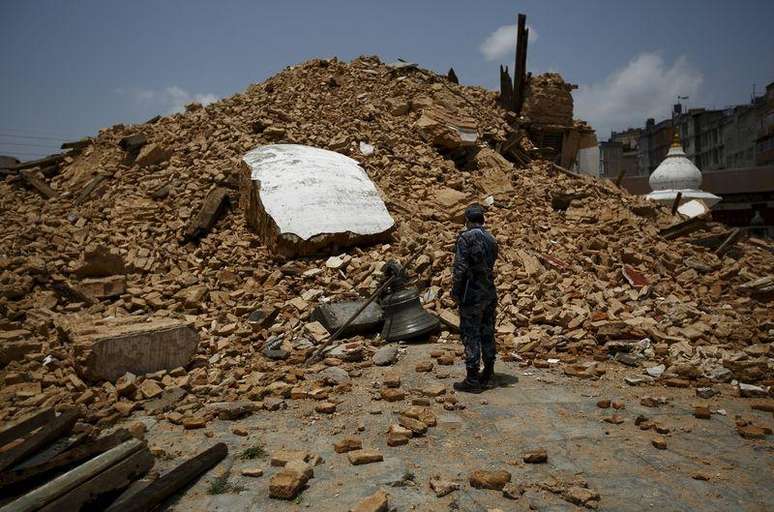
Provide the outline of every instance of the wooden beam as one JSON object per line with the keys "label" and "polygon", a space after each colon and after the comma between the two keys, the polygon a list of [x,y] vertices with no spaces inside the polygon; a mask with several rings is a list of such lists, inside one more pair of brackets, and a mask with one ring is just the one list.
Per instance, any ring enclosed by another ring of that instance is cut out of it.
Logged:
{"label": "wooden beam", "polygon": [[113,504],[108,508],[106,512],[145,512],[152,509],[174,494],[179,490],[221,461],[227,454],[227,446],[223,443],[219,443],[196,456],[184,462],[168,473],[154,481],[139,493],[129,496]]}
{"label": "wooden beam", "polygon": [[36,167],[47,167],[53,165],[58,165],[65,157],[64,153],[60,153],[45,157],[41,159],[23,162],[19,163],[14,166],[10,167],[11,170],[19,171],[24,169],[28,169]]}
{"label": "wooden beam", "polygon": [[33,414],[3,429],[0,433],[0,447],[1,447],[18,438],[49,422],[55,418],[55,412],[54,408],[49,408]]}
{"label": "wooden beam", "polygon": [[80,415],[80,411],[76,410],[69,410],[55,418],[17,445],[1,453],[0,454],[0,472],[2,472],[55,440],[71,431]]}
{"label": "wooden beam", "polygon": [[715,255],[721,256],[726,253],[729,249],[741,239],[744,232],[741,228],[734,228],[729,235],[715,251]]}
{"label": "wooden beam", "polygon": [[54,190],[46,183],[35,175],[35,173],[31,170],[25,170],[20,173],[26,184],[34,189],[43,197],[48,200],[57,197],[58,193]]}
{"label": "wooden beam", "polygon": [[209,192],[201,206],[198,213],[192,220],[187,228],[183,239],[183,243],[194,240],[199,240],[207,234],[229,206],[229,201],[228,190],[222,187],[218,187]]}
{"label": "wooden beam", "polygon": [[65,142],[59,147],[62,149],[67,149],[80,150],[92,144],[92,139],[88,137],[75,141],[69,142]]}
{"label": "wooden beam", "polygon": [[119,491],[127,487],[134,481],[145,475],[153,467],[155,460],[147,446],[143,446],[139,451],[133,453],[124,459],[41,508],[39,512],[58,512],[83,510],[85,505],[98,506],[105,497],[112,497]]}
{"label": "wooden beam", "polygon": [[62,453],[44,462],[32,466],[6,471],[0,475],[0,489],[23,482],[56,469],[60,469],[91,458],[110,449],[132,438],[128,431],[121,429],[109,435],[73,448]]}
{"label": "wooden beam", "polygon": [[660,230],[659,233],[664,239],[670,240],[704,228],[706,224],[706,219],[700,216],[701,217],[695,217]]}
{"label": "wooden beam", "polygon": [[135,439],[132,439],[63,474],[44,485],[20,497],[11,503],[0,508],[0,512],[34,512],[69,492],[73,489],[143,448],[145,444]]}
{"label": "wooden beam", "polygon": [[679,207],[682,196],[682,192],[678,192],[673,202],[671,209],[671,214],[674,215],[677,211],[678,207]]}
{"label": "wooden beam", "polygon": [[513,94],[511,110],[518,114],[520,113],[519,98],[523,96],[523,80],[525,72],[523,66],[526,60],[525,37],[526,15],[519,13],[517,18],[516,50],[514,63],[513,90]]}
{"label": "wooden beam", "polygon": [[108,176],[104,174],[98,174],[87,183],[81,191],[75,200],[75,204],[80,204],[87,200],[96,189],[100,185],[106,180]]}

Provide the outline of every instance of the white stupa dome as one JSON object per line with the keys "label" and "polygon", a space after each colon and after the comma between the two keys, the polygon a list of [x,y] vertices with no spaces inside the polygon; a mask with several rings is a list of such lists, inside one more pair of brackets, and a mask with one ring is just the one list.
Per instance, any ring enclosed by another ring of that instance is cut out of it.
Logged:
{"label": "white stupa dome", "polygon": [[664,159],[650,176],[649,181],[650,186],[653,191],[666,190],[699,190],[702,182],[702,177],[701,172],[686,155],[676,133],[675,138],[669,151]]}
{"label": "white stupa dome", "polygon": [[673,143],[665,158],[650,176],[649,181],[652,192],[645,197],[666,204],[671,205],[680,192],[681,202],[693,200],[701,200],[709,209],[722,199],[718,196],[701,190],[702,176],[701,172],[686,155],[682,147],[677,132],[675,132]]}

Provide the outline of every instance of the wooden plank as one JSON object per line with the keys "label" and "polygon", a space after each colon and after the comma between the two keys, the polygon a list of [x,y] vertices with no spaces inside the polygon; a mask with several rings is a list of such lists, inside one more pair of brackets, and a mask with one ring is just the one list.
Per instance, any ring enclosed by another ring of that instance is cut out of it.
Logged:
{"label": "wooden plank", "polygon": [[[60,438],[20,463],[15,465],[13,469],[8,471],[14,471],[38,465],[50,460],[69,450],[74,448],[87,440],[88,436],[87,432],[71,433],[71,434]],[[0,475],[1,480],[4,475]]]}
{"label": "wooden plank", "polygon": [[108,176],[103,174],[99,174],[91,179],[84,187],[76,199],[74,204],[79,204],[83,202],[88,199],[91,194],[96,190],[98,186],[106,180]]}
{"label": "wooden plank", "polygon": [[141,492],[127,497],[115,503],[108,508],[106,512],[144,512],[151,510],[218,463],[227,456],[227,446],[223,443],[219,443],[181,464],[149,485]]}
{"label": "wooden plank", "polygon": [[0,489],[23,482],[56,469],[60,469],[89,459],[114,447],[132,438],[128,431],[121,429],[109,435],[66,451],[44,462],[28,467],[13,469],[0,474]]}
{"label": "wooden plank", "polygon": [[19,171],[24,169],[28,169],[36,167],[47,167],[53,165],[57,165],[65,158],[65,154],[61,153],[52,155],[36,160],[28,161],[19,163],[14,166],[10,167],[11,170]]}
{"label": "wooden plank", "polygon": [[54,408],[48,408],[26,417],[0,431],[0,447],[5,445],[18,438],[49,422],[55,418],[55,412]]}
{"label": "wooden plank", "polygon": [[678,207],[679,207],[682,196],[682,192],[678,192],[673,202],[671,209],[671,214],[674,215],[677,211]]}
{"label": "wooden plank", "polygon": [[46,199],[51,199],[57,197],[58,193],[42,180],[36,176],[34,172],[30,170],[22,171],[21,175],[25,183],[36,190],[38,193]]}
{"label": "wooden plank", "polygon": [[521,99],[524,94],[524,79],[525,71],[523,67],[525,62],[523,55],[525,52],[525,35],[526,15],[519,13],[517,17],[516,51],[514,65],[513,88],[513,102],[511,106],[511,110],[518,114],[521,109]]}
{"label": "wooden plank", "polygon": [[0,472],[2,472],[55,440],[71,431],[80,414],[79,410],[70,410],[55,418],[17,445],[1,453],[0,454]]}
{"label": "wooden plank", "polygon": [[192,220],[186,230],[186,234],[184,238],[184,243],[194,240],[198,240],[207,234],[225,211],[229,204],[228,190],[222,187],[218,187],[209,192],[202,204],[196,216]]}
{"label": "wooden plank", "polygon": [[148,447],[142,447],[141,449],[63,495],[42,508],[39,512],[57,512],[82,510],[85,506],[98,507],[101,501],[105,501],[105,497],[110,497],[128,486],[134,481],[145,475],[153,467],[155,460]]}
{"label": "wooden plank", "polygon": [[706,224],[706,219],[700,216],[701,217],[696,217],[665,228],[659,231],[660,236],[668,240],[671,240],[680,236],[686,235],[690,233],[704,228]]}
{"label": "wooden plank", "polygon": [[0,508],[0,512],[31,512],[36,511],[60,497],[143,448],[145,444],[135,439],[131,439],[73,469],[42,486],[37,488],[7,505]]}
{"label": "wooden plank", "polygon": [[724,254],[735,244],[741,239],[744,233],[741,228],[734,228],[728,236],[722,243],[714,252],[719,256]]}
{"label": "wooden plank", "polygon": [[75,141],[65,142],[61,145],[61,149],[67,149],[80,150],[88,146],[92,143],[92,139],[88,137]]}

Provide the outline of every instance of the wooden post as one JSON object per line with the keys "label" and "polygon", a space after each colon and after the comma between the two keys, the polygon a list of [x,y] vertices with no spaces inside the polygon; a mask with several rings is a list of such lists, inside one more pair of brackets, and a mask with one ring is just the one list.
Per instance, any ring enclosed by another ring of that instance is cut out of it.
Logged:
{"label": "wooden post", "polygon": [[227,446],[223,443],[218,443],[195,457],[181,464],[168,473],[159,478],[139,492],[124,499],[114,503],[108,508],[106,512],[145,512],[152,509],[174,494],[180,489],[221,461],[227,454]]}
{"label": "wooden post", "polygon": [[671,209],[671,214],[674,215],[677,211],[678,207],[679,207],[682,196],[682,192],[678,192],[673,202]]}
{"label": "wooden post", "polygon": [[0,472],[4,471],[17,463],[65,434],[70,432],[79,416],[80,412],[76,410],[72,410],[64,413],[43,426],[36,432],[17,445],[5,451],[0,454]]}
{"label": "wooden post", "polygon": [[520,114],[521,113],[526,93],[527,81],[527,73],[526,68],[528,41],[529,29],[525,27],[522,38],[523,42],[523,47],[521,55],[521,66],[520,89],[518,97],[516,98],[517,104],[516,114]]}
{"label": "wooden post", "polygon": [[132,439],[63,474],[55,479],[21,497],[0,509],[0,512],[34,512],[62,496],[78,486],[121,461],[145,446],[142,442]]}
{"label": "wooden post", "polygon": [[100,499],[106,496],[110,498],[117,492],[127,487],[135,480],[145,475],[153,467],[155,460],[149,449],[144,446],[138,451],[133,453],[127,457],[43,507],[39,512],[56,512],[82,510],[86,509],[86,505],[95,505],[99,503]]}
{"label": "wooden post", "polygon": [[73,448],[62,453],[46,461],[27,467],[7,471],[0,475],[0,489],[25,481],[59,468],[63,468],[90,458],[106,451],[132,438],[128,430],[121,429],[109,435]]}
{"label": "wooden post", "polygon": [[727,252],[742,236],[744,232],[739,228],[734,228],[729,235],[723,242],[715,251],[715,255],[721,256]]}
{"label": "wooden post", "polygon": [[521,107],[519,99],[523,96],[523,79],[525,72],[523,68],[526,61],[526,50],[525,46],[526,40],[525,28],[526,24],[526,15],[519,13],[517,17],[516,49],[513,82],[513,95],[511,109],[518,114]]}
{"label": "wooden post", "polygon": [[55,418],[55,412],[53,408],[49,408],[27,417],[20,421],[0,431],[0,447],[18,438],[22,435],[31,431],[49,422]]}

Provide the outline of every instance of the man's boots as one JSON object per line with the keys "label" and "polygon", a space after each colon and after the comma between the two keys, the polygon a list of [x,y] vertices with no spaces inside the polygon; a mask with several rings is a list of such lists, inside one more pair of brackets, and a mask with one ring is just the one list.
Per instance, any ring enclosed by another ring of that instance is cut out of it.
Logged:
{"label": "man's boots", "polygon": [[472,369],[468,368],[467,371],[467,375],[465,379],[460,382],[453,383],[453,388],[457,391],[463,392],[474,393],[476,394],[481,392],[481,388],[478,379],[478,372],[476,369]]}
{"label": "man's boots", "polygon": [[483,369],[480,374],[478,379],[479,383],[482,388],[490,387],[494,374],[494,361],[490,362],[485,362]]}

